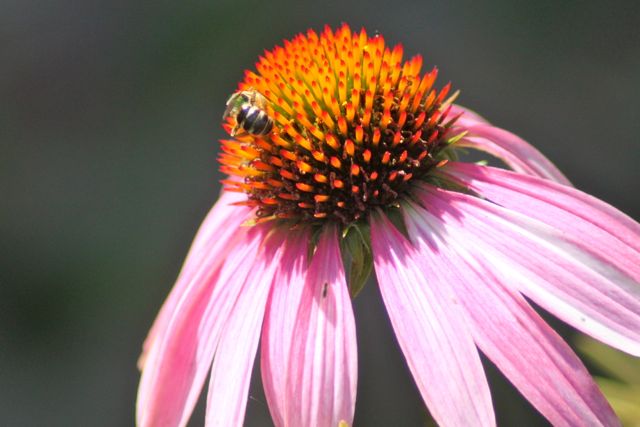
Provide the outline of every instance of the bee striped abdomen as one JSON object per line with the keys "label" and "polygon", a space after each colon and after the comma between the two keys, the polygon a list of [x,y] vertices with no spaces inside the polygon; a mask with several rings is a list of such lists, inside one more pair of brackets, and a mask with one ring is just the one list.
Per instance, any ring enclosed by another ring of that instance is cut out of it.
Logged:
{"label": "bee striped abdomen", "polygon": [[252,105],[243,105],[237,117],[238,122],[244,130],[250,134],[257,135],[266,135],[272,130],[273,122],[266,112]]}

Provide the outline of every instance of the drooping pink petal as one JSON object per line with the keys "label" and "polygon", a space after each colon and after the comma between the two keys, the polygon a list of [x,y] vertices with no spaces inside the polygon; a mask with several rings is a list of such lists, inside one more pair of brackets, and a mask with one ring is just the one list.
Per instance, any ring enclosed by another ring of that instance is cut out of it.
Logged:
{"label": "drooping pink petal", "polygon": [[165,301],[151,328],[143,345],[143,352],[139,360],[139,369],[143,368],[146,356],[156,336],[162,334],[167,323],[185,289],[189,284],[192,277],[202,268],[212,268],[212,264],[224,262],[224,257],[219,256],[219,251],[225,247],[234,234],[237,227],[248,218],[251,209],[243,206],[235,206],[231,203],[246,199],[246,195],[234,192],[222,192],[219,199],[207,215],[195,237],[180,274],[174,286]]}
{"label": "drooping pink petal", "polygon": [[194,407],[211,364],[220,334],[247,277],[251,272],[251,260],[255,259],[266,229],[258,227],[248,228],[241,227],[235,230],[235,237],[225,251],[220,251],[216,254],[225,258],[223,266],[212,262],[212,267],[199,270],[189,282],[179,299],[163,333],[155,338],[157,342],[151,347],[144,367],[138,392],[137,411],[137,423],[140,427],[165,425],[178,426],[185,425]]}
{"label": "drooping pink petal", "polygon": [[470,148],[486,152],[500,159],[516,172],[548,179],[567,185],[572,185],[569,181],[559,170],[555,165],[534,147],[516,135],[503,129],[488,124],[476,123],[469,123],[462,121],[454,127],[454,132],[467,131],[467,135],[456,143],[456,146]]}
{"label": "drooping pink petal", "polygon": [[455,301],[452,290],[447,286],[441,286],[439,272],[435,265],[429,260],[430,253],[417,253],[401,234],[383,216],[373,216],[371,226],[371,235],[375,269],[380,290],[395,333],[413,376],[425,402],[433,417],[440,426],[487,426],[496,425],[489,389],[479,356],[467,326],[466,316]]}
{"label": "drooping pink petal", "polygon": [[451,224],[418,206],[412,204],[405,207],[405,224],[414,244],[442,274],[433,286],[450,287],[456,292],[458,299],[470,317],[473,337],[477,345],[534,406],[555,426],[597,425],[614,426],[620,424],[608,403],[579,359],[566,343],[547,325],[518,292],[512,291],[494,275],[492,271],[479,260],[463,241],[459,241],[448,230]]}
{"label": "drooping pink petal", "polygon": [[451,161],[443,171],[448,176],[457,178],[460,183],[475,191],[492,202],[541,221],[560,230],[571,230],[566,234],[567,238],[575,237],[578,245],[608,259],[640,282],[640,225],[620,211],[598,199],[574,188],[501,169]]}
{"label": "drooping pink petal", "polygon": [[449,113],[448,117],[454,117],[460,115],[456,122],[456,126],[469,127],[478,124],[488,124],[488,121],[482,117],[477,113],[465,107],[456,104],[452,104]]}
{"label": "drooping pink petal", "polygon": [[267,305],[261,341],[261,374],[266,397],[272,417],[276,426],[283,426],[285,418],[286,387],[292,336],[308,268],[307,254],[309,245],[310,237],[308,232],[303,230],[298,233],[292,233],[288,238],[282,260],[276,272],[275,279]]}
{"label": "drooping pink petal", "polygon": [[548,311],[578,329],[618,349],[636,355],[640,355],[640,285],[615,265],[574,243],[579,240],[577,236],[568,237],[574,231],[569,228],[557,229],[538,220],[478,198],[459,193],[450,192],[426,185],[417,194],[423,205],[450,225],[447,230],[461,241],[465,241],[492,270],[497,277],[520,291]]}
{"label": "drooping pink petal", "polygon": [[279,236],[272,234],[254,260],[244,260],[251,270],[226,322],[214,356],[207,401],[206,427],[225,427],[242,426],[244,420],[250,382],[268,295],[274,281],[274,275],[282,256],[283,236],[281,232]]}
{"label": "drooping pink petal", "polygon": [[[311,262],[296,316],[288,362],[283,426],[302,426],[335,427],[342,421],[352,425],[355,406],[357,375],[357,351],[354,319],[339,250],[337,231],[334,226],[327,226],[319,241]],[[276,363],[269,368],[277,368]],[[278,326],[271,323],[270,327]]]}

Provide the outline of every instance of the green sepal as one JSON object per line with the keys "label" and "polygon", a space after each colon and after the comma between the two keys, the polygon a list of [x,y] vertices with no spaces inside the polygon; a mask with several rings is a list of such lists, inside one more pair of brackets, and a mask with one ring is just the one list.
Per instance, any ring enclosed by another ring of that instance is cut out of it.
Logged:
{"label": "green sepal", "polygon": [[384,213],[387,218],[395,227],[406,239],[410,241],[409,234],[405,224],[403,215],[399,207],[393,207],[391,208],[385,209]]}
{"label": "green sepal", "polygon": [[468,187],[457,181],[453,180],[448,177],[443,175],[436,172],[432,175],[429,175],[424,181],[439,188],[450,191],[462,193],[466,194],[483,199],[485,198]]}
{"label": "green sepal", "polygon": [[464,131],[457,134],[455,135],[446,140],[445,143],[447,145],[452,145],[454,144],[466,136],[469,132],[468,131]]}
{"label": "green sepal", "polygon": [[347,284],[351,298],[355,298],[363,288],[373,268],[373,259],[370,241],[370,229],[368,224],[364,223],[353,223],[344,228],[341,235],[341,252],[344,264],[347,268],[348,282]]}
{"label": "green sepal", "polygon": [[434,156],[437,161],[445,160],[453,161],[457,161],[459,158],[458,151],[459,147],[455,144],[466,136],[469,132],[464,131],[449,138],[445,140],[441,148],[436,152]]}
{"label": "green sepal", "polygon": [[440,161],[443,160],[454,161],[458,161],[459,157],[456,147],[452,146],[446,146],[446,147],[442,149],[438,152],[436,156],[436,160]]}

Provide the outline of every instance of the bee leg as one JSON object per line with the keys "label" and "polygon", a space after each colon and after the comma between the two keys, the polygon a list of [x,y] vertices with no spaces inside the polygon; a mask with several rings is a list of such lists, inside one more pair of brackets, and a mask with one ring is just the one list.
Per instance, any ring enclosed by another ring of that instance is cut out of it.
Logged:
{"label": "bee leg", "polygon": [[242,126],[238,125],[236,125],[231,131],[230,136],[233,137],[242,137],[247,135],[248,133],[247,131],[242,128]]}

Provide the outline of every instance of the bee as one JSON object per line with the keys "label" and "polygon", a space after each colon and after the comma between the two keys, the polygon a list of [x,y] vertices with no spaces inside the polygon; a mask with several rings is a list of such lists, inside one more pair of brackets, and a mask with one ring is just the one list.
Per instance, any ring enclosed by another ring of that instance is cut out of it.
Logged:
{"label": "bee", "polygon": [[273,119],[266,113],[267,100],[264,96],[254,89],[249,89],[233,93],[229,98],[226,104],[226,108],[222,118],[225,120],[229,117],[233,117],[235,121],[235,125],[231,131],[231,136],[247,134],[258,136],[268,135],[273,127]]}

